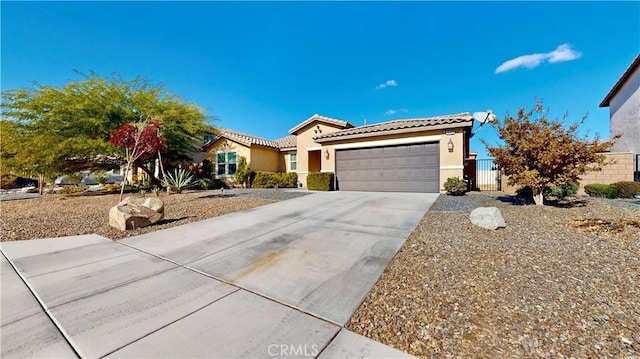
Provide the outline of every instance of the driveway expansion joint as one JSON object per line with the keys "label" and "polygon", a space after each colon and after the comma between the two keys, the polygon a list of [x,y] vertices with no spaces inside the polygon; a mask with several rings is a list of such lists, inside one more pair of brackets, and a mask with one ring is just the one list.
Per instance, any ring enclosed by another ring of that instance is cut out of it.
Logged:
{"label": "driveway expansion joint", "polygon": [[24,276],[18,269],[11,259],[7,255],[4,250],[0,246],[0,252],[4,257],[34,297],[46,315],[56,328],[73,351],[75,355],[79,358],[83,358],[87,357],[83,353],[60,323],[37,293]]}
{"label": "driveway expansion joint", "polygon": [[236,283],[227,280],[199,270],[197,269],[165,257],[136,247],[130,244],[117,242],[123,245],[127,246],[158,258],[167,261],[185,269],[189,270],[209,278],[216,280],[225,284],[245,291],[263,298],[302,313],[321,320],[343,329],[344,325],[308,311],[290,304],[279,301],[276,299],[248,288],[241,287]]}

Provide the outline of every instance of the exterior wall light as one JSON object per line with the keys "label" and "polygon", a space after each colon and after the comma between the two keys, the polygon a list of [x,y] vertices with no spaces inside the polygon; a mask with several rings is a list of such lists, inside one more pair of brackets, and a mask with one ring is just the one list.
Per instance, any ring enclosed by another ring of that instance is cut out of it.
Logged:
{"label": "exterior wall light", "polygon": [[329,153],[328,149],[325,149],[325,153],[324,154],[326,159],[329,159],[330,154]]}
{"label": "exterior wall light", "polygon": [[453,152],[454,150],[454,144],[452,140],[453,139],[449,139],[448,144],[447,142],[447,147],[449,152]]}

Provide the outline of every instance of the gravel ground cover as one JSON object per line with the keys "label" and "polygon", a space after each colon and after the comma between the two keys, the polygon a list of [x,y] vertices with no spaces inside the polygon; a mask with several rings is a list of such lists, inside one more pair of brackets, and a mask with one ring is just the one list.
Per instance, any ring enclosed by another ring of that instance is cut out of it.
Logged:
{"label": "gravel ground cover", "polygon": [[[218,191],[193,191],[180,194],[162,194],[161,198],[165,203],[165,218],[160,224],[124,232],[114,229],[108,225],[108,210],[118,202],[119,195],[64,196],[64,200],[60,200],[58,195],[48,195],[33,199],[7,200],[0,201],[0,241],[6,241],[56,237],[95,233],[113,239],[118,239],[150,232],[222,215],[304,195],[309,192],[273,190],[235,190]],[[141,196],[138,194],[128,194],[128,196]]]}
{"label": "gravel ground cover", "polygon": [[[572,226],[575,221],[593,219],[635,222],[640,220],[640,207],[582,197],[569,206],[560,207],[527,205],[515,205],[507,196],[471,193],[461,197],[441,195],[416,228],[347,325],[348,329],[420,357],[640,357],[640,227],[628,226],[619,231],[590,231]],[[470,210],[479,206],[497,206],[507,222],[507,228],[490,231],[471,225],[468,218]]]}

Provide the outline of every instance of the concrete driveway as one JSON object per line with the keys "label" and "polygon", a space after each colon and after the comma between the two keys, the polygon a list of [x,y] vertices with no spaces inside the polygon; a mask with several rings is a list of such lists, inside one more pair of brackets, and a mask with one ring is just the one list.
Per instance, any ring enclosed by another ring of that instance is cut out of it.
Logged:
{"label": "concrete driveway", "polygon": [[348,331],[342,328],[378,279],[384,269],[436,198],[437,194],[331,192],[319,193],[115,242],[96,235],[2,243],[2,271],[1,320],[2,357],[308,357],[407,357],[404,353]]}

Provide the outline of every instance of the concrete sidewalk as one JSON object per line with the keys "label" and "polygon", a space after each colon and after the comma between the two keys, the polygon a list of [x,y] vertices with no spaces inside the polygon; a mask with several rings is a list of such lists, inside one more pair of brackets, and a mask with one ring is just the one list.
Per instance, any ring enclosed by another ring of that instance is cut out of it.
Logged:
{"label": "concrete sidewalk", "polygon": [[330,192],[319,193],[114,242],[96,235],[1,243],[2,250],[11,263],[2,258],[2,357],[306,357],[407,357],[404,353],[348,331],[342,328],[437,196],[432,194]]}

